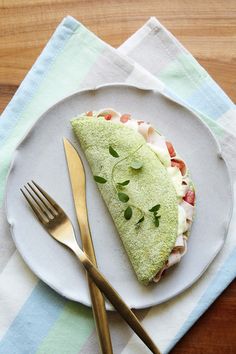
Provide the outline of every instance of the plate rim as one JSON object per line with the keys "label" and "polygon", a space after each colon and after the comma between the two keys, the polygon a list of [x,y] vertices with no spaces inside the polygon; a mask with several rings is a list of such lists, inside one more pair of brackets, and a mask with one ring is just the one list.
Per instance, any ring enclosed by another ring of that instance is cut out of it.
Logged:
{"label": "plate rim", "polygon": [[[218,157],[223,161],[226,171],[230,189],[230,205],[228,218],[221,244],[212,256],[207,264],[199,274],[188,284],[180,290],[174,292],[168,297],[167,297],[162,301],[157,301],[150,302],[146,305],[142,305],[140,306],[129,304],[130,308],[139,310],[149,308],[166,302],[184,292],[200,279],[205,272],[212,263],[224,246],[228,233],[232,217],[234,205],[233,186],[230,169],[227,162],[222,154],[222,150],[220,144],[208,126],[190,107],[186,107],[182,102],[177,99],[170,96],[157,88],[149,88],[146,86],[141,86],[117,82],[113,83],[108,83],[82,89],[78,90],[71,94],[66,96],[59,100],[42,113],[26,131],[15,148],[12,157],[8,173],[6,178],[6,182],[4,196],[4,209],[7,222],[14,243],[18,252],[26,264],[30,269],[38,278],[38,279],[46,284],[52,289],[65,298],[82,304],[88,307],[92,306],[89,297],[87,301],[80,301],[72,296],[65,295],[63,291],[57,288],[48,281],[43,280],[27,258],[26,256],[19,251],[18,243],[15,236],[14,225],[11,221],[8,206],[8,193],[10,177],[13,171],[14,163],[20,150],[34,126],[52,110],[57,106],[74,96],[85,94],[94,91],[94,92],[105,88],[124,87],[146,92],[152,92],[160,95],[164,97],[168,100],[175,103],[180,106],[185,110],[190,112],[204,128],[215,144]],[[106,309],[110,311],[116,311],[111,304],[106,302]]]}

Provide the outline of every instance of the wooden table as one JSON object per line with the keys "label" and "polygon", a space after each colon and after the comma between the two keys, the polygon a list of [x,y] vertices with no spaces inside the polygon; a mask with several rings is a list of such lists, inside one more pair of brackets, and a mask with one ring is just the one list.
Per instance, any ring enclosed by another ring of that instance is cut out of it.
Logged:
{"label": "wooden table", "polygon": [[[236,0],[230,0],[199,0],[167,0],[163,1],[153,0],[121,0],[117,1],[81,0],[0,0],[0,112],[4,109],[24,77],[45,45],[56,26],[65,15],[69,14],[77,18],[104,40],[114,46],[118,46],[142,25],[151,16],[156,16],[190,51],[234,101],[236,101]],[[223,354],[236,353],[236,287],[235,283],[230,286],[193,327],[175,348],[171,354]]]}

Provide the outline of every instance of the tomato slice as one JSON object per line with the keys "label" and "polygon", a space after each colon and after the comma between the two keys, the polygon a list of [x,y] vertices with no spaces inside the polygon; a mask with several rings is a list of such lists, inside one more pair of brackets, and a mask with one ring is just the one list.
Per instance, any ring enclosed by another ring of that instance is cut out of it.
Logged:
{"label": "tomato slice", "polygon": [[108,114],[104,115],[105,120],[111,120],[112,116],[111,114]]}
{"label": "tomato slice", "polygon": [[168,141],[166,141],[167,148],[169,152],[170,156],[171,157],[177,156],[176,155],[173,145]]}
{"label": "tomato slice", "polygon": [[195,192],[191,190],[189,190],[189,192],[188,190],[186,194],[183,199],[183,200],[192,205],[194,205],[195,199]]}
{"label": "tomato slice", "polygon": [[185,175],[186,169],[185,163],[181,160],[173,159],[171,161],[171,165],[172,167],[176,167],[180,169],[182,175]]}
{"label": "tomato slice", "polygon": [[90,111],[85,114],[88,116],[93,116],[93,112],[91,111]]}
{"label": "tomato slice", "polygon": [[120,117],[120,121],[123,123],[125,123],[130,119],[131,115],[129,114],[124,114]]}

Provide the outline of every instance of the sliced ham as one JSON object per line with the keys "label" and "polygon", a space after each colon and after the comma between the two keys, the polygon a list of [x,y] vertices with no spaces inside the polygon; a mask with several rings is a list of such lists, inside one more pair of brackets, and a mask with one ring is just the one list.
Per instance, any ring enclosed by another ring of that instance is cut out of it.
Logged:
{"label": "sliced ham", "polygon": [[186,166],[183,160],[176,158],[172,158],[171,161],[171,165],[172,167],[176,167],[180,170],[182,175],[185,176],[187,171]]}
{"label": "sliced ham", "polygon": [[183,206],[178,205],[178,235],[180,235],[187,231],[188,227],[187,225],[186,214],[184,208],[181,207]]}
{"label": "sliced ham", "polygon": [[150,135],[153,130],[154,130],[149,123],[143,122],[145,123],[142,123],[138,124],[138,132],[147,140],[149,135]]}
{"label": "sliced ham", "polygon": [[187,247],[187,238],[185,237],[183,237],[184,243],[184,247],[180,250],[181,256],[182,258],[186,253],[188,248]]}
{"label": "sliced ham", "polygon": [[174,250],[176,250],[182,247],[184,247],[184,243],[183,234],[182,234],[178,236],[175,243]]}
{"label": "sliced ham", "polygon": [[186,253],[187,249],[187,244],[186,237],[182,234],[177,237],[175,245],[172,251],[173,252],[174,252],[178,251],[181,255],[181,257]]}
{"label": "sliced ham", "polygon": [[130,128],[136,131],[138,131],[139,126],[138,125],[138,124],[136,120],[129,120],[125,123],[123,123],[125,126]]}
{"label": "sliced ham", "polygon": [[179,251],[172,251],[172,252],[169,257],[168,260],[168,268],[169,268],[176,264],[180,262],[181,258],[181,255]]}
{"label": "sliced ham", "polygon": [[109,114],[110,116],[111,114],[111,118],[110,120],[114,122],[119,123],[120,121],[121,114],[118,112],[110,108],[104,108],[106,109],[101,109],[101,110],[97,112],[97,116],[100,117],[98,116],[102,116],[104,117]]}
{"label": "sliced ham", "polygon": [[168,149],[166,145],[165,137],[161,135],[159,135],[156,131],[150,133],[147,141],[149,142],[147,143],[154,152],[155,150],[155,152],[160,160],[166,167],[170,166],[170,157]]}
{"label": "sliced ham", "polygon": [[194,210],[194,206],[188,203],[187,203],[184,199],[180,205],[181,205],[181,206],[185,211],[186,216],[187,220],[193,221],[191,220],[193,220]]}
{"label": "sliced ham", "polygon": [[187,251],[187,243],[186,239],[183,235],[179,235],[177,238],[175,245],[170,255],[166,264],[156,275],[153,279],[153,280],[156,284],[161,278],[164,272],[171,267],[176,264],[180,262],[182,257],[184,256]]}
{"label": "sliced ham", "polygon": [[168,269],[168,265],[166,264],[156,275],[152,280],[154,280],[152,281],[156,283],[159,282],[165,270]]}

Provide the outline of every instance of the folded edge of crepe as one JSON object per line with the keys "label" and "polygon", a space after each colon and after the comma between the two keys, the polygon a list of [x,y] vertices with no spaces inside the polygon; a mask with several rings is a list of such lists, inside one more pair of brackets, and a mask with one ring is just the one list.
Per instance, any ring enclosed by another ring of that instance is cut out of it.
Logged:
{"label": "folded edge of crepe", "polygon": [[[188,191],[195,192],[185,163],[179,158],[170,142],[166,142],[165,138],[148,123],[131,119],[130,115],[122,115],[112,109],[104,109],[99,111],[84,113],[72,120],[72,126],[75,134],[79,141],[89,163],[94,176],[99,176],[105,179],[107,183],[97,185],[112,217],[134,270],[140,282],[146,285],[152,281],[159,281],[165,269],[180,261],[187,248],[187,239],[192,221],[195,196],[189,204]],[[160,222],[157,228],[153,221],[153,214],[149,210],[157,204],[161,205],[158,212]],[[124,211],[128,205],[132,206],[133,216],[127,221],[124,217]],[[123,192],[130,196],[127,203],[121,202],[117,196],[117,192]],[[136,170],[131,167],[134,161],[141,161],[142,167]],[[120,157],[113,157],[109,152],[111,146]],[[127,186],[118,186],[117,183],[130,180]],[[137,225],[141,216],[145,216],[144,221]]]}

